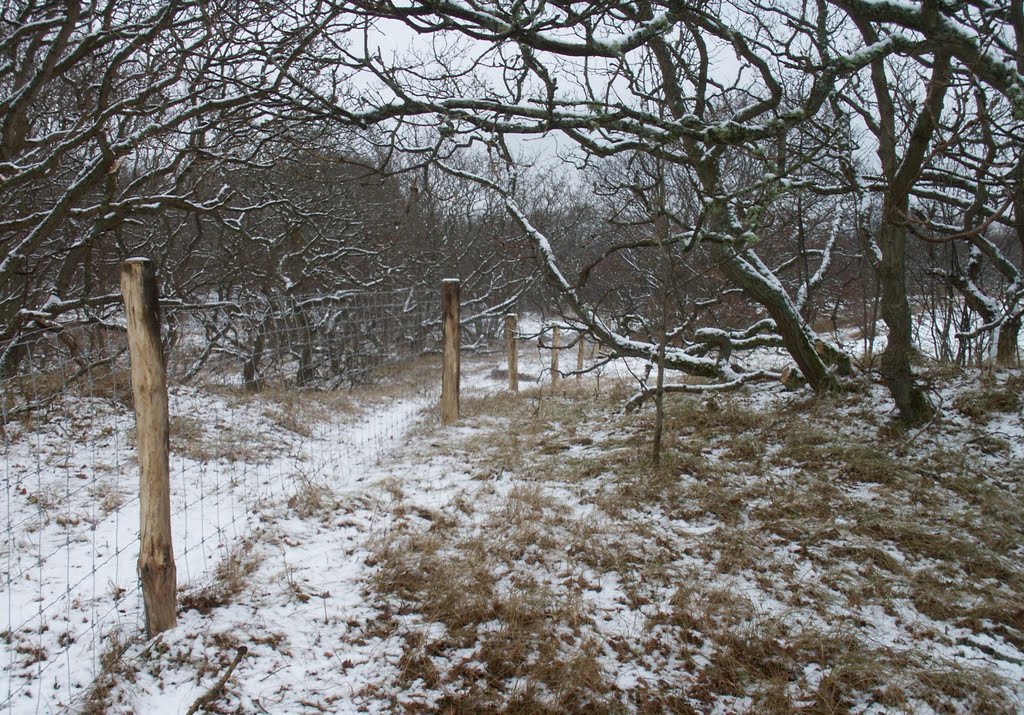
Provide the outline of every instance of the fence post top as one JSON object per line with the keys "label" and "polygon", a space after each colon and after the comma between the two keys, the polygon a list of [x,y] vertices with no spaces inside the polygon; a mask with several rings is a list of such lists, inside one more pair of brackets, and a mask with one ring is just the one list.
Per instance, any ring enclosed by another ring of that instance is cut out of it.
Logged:
{"label": "fence post top", "polygon": [[442,279],[442,284],[458,284],[462,281],[459,280],[461,279],[453,278]]}
{"label": "fence post top", "polygon": [[151,259],[147,257],[131,257],[122,261],[122,265],[126,266],[136,264],[147,264],[151,263]]}

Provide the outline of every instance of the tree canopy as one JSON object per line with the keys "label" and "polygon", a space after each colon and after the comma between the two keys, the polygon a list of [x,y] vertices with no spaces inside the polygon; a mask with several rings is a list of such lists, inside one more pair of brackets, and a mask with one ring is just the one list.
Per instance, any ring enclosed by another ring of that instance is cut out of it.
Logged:
{"label": "tree canopy", "polygon": [[474,277],[481,292],[506,302],[531,285],[531,253],[567,317],[619,354],[641,356],[725,385],[776,376],[742,361],[743,352],[766,345],[783,346],[814,390],[832,390],[851,369],[850,357],[826,329],[878,309],[888,331],[878,371],[907,422],[927,420],[933,409],[912,371],[914,314],[941,294],[946,355],[1015,362],[1022,314],[1024,19],[1019,3],[858,0],[771,3],[619,1],[581,2],[446,0],[303,2],[287,8],[254,2],[127,2],[47,4],[24,0],[5,5],[0,33],[0,301],[6,364],[27,327],[99,319],[114,300],[110,265],[138,252],[158,258],[180,297],[368,287],[433,279],[449,266]]}

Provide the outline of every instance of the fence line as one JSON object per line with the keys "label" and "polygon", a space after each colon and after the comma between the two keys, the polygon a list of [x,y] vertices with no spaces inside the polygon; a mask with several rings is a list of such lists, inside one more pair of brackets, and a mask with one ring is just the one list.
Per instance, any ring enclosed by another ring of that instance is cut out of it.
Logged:
{"label": "fence line", "polygon": [[[397,291],[185,304],[165,302],[162,306],[170,420],[171,521],[182,609],[196,603],[194,596],[213,582],[217,568],[259,528],[260,511],[270,506],[304,512],[321,489],[357,484],[368,466],[383,457],[424,408],[438,403],[440,383],[440,308],[436,292]],[[8,681],[0,693],[0,708],[20,713],[62,708],[85,697],[106,653],[124,639],[144,631],[142,602],[136,565],[139,548],[138,470],[124,325],[110,322],[23,334],[19,346],[0,346],[4,353],[18,357],[0,380],[0,440],[5,522],[0,563],[0,668]],[[476,343],[499,328],[499,318],[488,317],[488,324],[475,323],[463,334]]]}

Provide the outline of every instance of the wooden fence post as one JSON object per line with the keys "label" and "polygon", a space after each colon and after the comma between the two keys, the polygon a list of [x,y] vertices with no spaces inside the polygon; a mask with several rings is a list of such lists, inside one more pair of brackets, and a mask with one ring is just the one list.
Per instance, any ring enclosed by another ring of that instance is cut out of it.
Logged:
{"label": "wooden fence post", "polygon": [[451,424],[459,419],[460,411],[459,401],[460,365],[460,281],[456,279],[447,279],[442,281],[442,372],[441,417],[442,424]]}
{"label": "wooden fence post", "polygon": [[124,261],[121,268],[121,288],[124,299],[131,369],[131,382],[136,420],[136,437],[140,475],[140,544],[138,567],[143,593],[147,636],[151,638],[176,625],[176,568],[173,555],[170,514],[169,447],[168,403],[165,365],[160,336],[160,321],[157,284],[151,262],[143,257]]}
{"label": "wooden fence post", "polygon": [[559,370],[560,331],[559,326],[554,326],[552,330],[551,365],[551,382],[553,388],[560,383],[561,376]]}
{"label": "wooden fence post", "polygon": [[576,380],[578,386],[581,383],[584,364],[585,339],[585,334],[581,331],[578,336],[578,344],[577,365]]}
{"label": "wooden fence post", "polygon": [[508,313],[505,317],[505,333],[508,368],[509,391],[518,392],[518,349],[516,333],[517,333],[517,315]]}

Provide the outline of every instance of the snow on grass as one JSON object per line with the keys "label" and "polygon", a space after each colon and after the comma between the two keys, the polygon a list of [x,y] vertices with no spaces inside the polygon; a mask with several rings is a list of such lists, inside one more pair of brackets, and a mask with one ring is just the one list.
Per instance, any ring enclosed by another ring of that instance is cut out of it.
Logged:
{"label": "snow on grass", "polygon": [[[50,712],[97,701],[97,675],[118,668],[142,631],[142,607],[136,572],[139,519],[137,462],[134,453],[134,419],[125,395],[115,390],[117,399],[82,396],[73,391],[42,409],[5,425],[3,454],[6,527],[0,549],[2,572],[0,663],[7,682],[0,695],[11,712]],[[243,546],[250,562],[259,562],[266,521],[282,504],[307,518],[328,502],[331,489],[366,478],[364,466],[375,463],[430,400],[429,391],[392,387],[372,392],[321,393],[292,391],[248,395],[236,387],[174,387],[170,389],[172,530],[181,604],[198,603],[204,610],[238,594],[220,585]],[[151,643],[143,653],[158,652]]]}
{"label": "snow on grass", "polygon": [[[179,434],[175,495],[203,507],[180,520],[179,581],[185,581],[178,627],[149,643],[138,636],[138,605],[125,606],[117,641],[94,645],[82,665],[65,658],[43,676],[11,654],[10,681],[32,690],[11,702],[13,712],[58,710],[79,691],[75,704],[96,712],[182,713],[207,693],[222,712],[769,712],[1011,711],[1022,708],[1024,672],[1022,473],[1024,438],[1020,372],[928,376],[944,414],[925,428],[907,432],[890,419],[885,392],[866,382],[843,394],[816,398],[769,383],[730,394],[667,400],[666,446],[660,465],[649,462],[651,413],[621,414],[620,406],[636,385],[608,374],[618,367],[552,388],[549,378],[522,382],[520,395],[507,394],[500,356],[464,360],[463,420],[442,430],[423,396],[337,398],[281,395],[250,397],[231,390],[180,389],[171,397]],[[131,460],[128,445],[62,471],[41,467],[62,449],[43,426],[21,435],[42,448],[10,445],[7,472],[44,487],[80,467]],[[63,533],[54,516],[4,557],[31,560],[42,542],[59,544]],[[550,353],[523,349],[522,372],[544,377]],[[82,404],[99,432],[128,417]],[[56,649],[56,616],[26,641]],[[26,496],[13,493],[14,513],[31,514]],[[236,657],[239,664],[222,688],[214,687]],[[81,600],[86,612],[103,594]],[[102,519],[96,533],[115,533]]]}
{"label": "snow on grass", "polygon": [[[647,462],[647,420],[611,416],[606,399],[569,391],[567,398],[539,393],[469,404],[472,418],[455,436],[461,443],[461,463],[477,464],[481,482],[452,497],[451,521],[403,524],[380,551],[384,565],[371,584],[391,614],[383,623],[404,642],[406,669],[391,685],[395,705],[475,711],[507,707],[536,711],[611,710],[792,712],[795,708],[860,711],[1012,710],[1021,707],[1022,633],[1018,607],[1021,595],[1019,494],[1021,446],[1003,442],[1000,456],[984,451],[956,412],[926,431],[907,433],[878,413],[885,395],[870,385],[861,393],[812,400],[769,386],[752,401],[745,395],[674,401],[669,465],[656,467]],[[991,422],[1019,429],[1021,415],[993,397],[996,410],[978,429],[983,435]],[[995,378],[992,391],[1020,391],[1020,378]],[[581,443],[592,427],[602,432],[601,445]],[[457,581],[468,572],[475,589]],[[943,388],[960,395],[964,384]]]}

